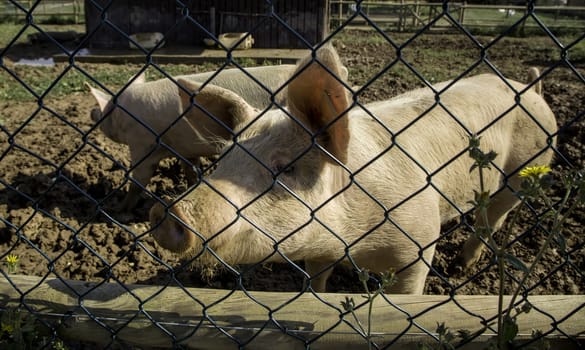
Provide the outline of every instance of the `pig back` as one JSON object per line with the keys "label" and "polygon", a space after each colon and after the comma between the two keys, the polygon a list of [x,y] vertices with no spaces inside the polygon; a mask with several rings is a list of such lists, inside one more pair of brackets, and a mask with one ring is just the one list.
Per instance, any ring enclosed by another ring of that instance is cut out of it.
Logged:
{"label": "pig back", "polygon": [[[416,90],[383,102],[367,105],[373,116],[356,109],[352,112],[349,169],[359,171],[355,178],[387,208],[392,208],[418,192],[430,191],[435,193],[435,203],[421,203],[421,209],[437,206],[443,222],[470,208],[468,201],[473,200],[473,191],[480,189],[478,173],[469,173],[474,161],[468,155],[469,137],[477,133],[481,139],[481,148],[484,152],[495,151],[498,155],[494,162],[496,166],[485,172],[485,188],[493,193],[502,186],[503,177],[496,167],[510,175],[528,162],[543,164],[549,164],[553,151],[547,151],[538,156],[548,145],[549,136],[556,132],[556,122],[553,114],[543,99],[532,90],[525,91],[520,98],[522,108],[515,103],[515,93],[499,77],[492,75],[480,75],[459,81],[440,94],[440,103],[436,102],[435,94],[429,89]],[[520,92],[524,88],[523,84],[511,81],[512,86]],[[450,82],[435,86],[439,91]]]}
{"label": "pig back", "polygon": [[[251,106],[262,110],[271,107],[271,95],[284,86],[295,70],[296,65],[278,65],[274,66],[264,66],[245,68],[247,74],[238,68],[224,69],[218,72],[210,72],[181,76],[182,78],[196,82],[203,83],[207,82],[214,85],[233,91],[245,100]],[[282,105],[286,104],[285,88],[275,96],[274,101]]]}
{"label": "pig back", "polygon": [[[190,121],[180,118],[182,113],[177,84],[171,79],[162,79],[138,84],[131,84],[121,95],[118,100],[118,104],[124,108],[118,108],[118,112],[123,116],[116,116],[116,121],[111,127],[125,138],[121,141],[127,144],[155,144],[158,135],[164,143],[185,157],[195,157],[215,154],[217,150],[215,144],[208,141],[218,137],[225,137],[226,131],[220,123],[205,123],[205,128],[200,127],[198,121]],[[259,84],[238,68],[226,69],[219,72],[210,72],[181,76],[172,79],[182,78],[202,83],[209,81],[210,84],[228,89],[238,94],[253,107],[263,109],[271,106],[271,93],[281,88],[293,73],[295,65],[280,65],[245,68],[248,73],[258,80]],[[280,92],[275,98],[276,103],[284,104],[284,93]]]}
{"label": "pig back", "polygon": [[[131,145],[152,143],[147,140],[154,142],[155,138],[166,130],[179,116],[181,112],[180,105],[176,90],[176,86],[169,80],[165,79],[139,84],[132,84],[125,89],[120,95],[116,104],[117,106],[111,118],[112,122],[108,127],[114,129],[119,134],[124,136],[122,142]],[[113,105],[113,100],[109,102]]]}

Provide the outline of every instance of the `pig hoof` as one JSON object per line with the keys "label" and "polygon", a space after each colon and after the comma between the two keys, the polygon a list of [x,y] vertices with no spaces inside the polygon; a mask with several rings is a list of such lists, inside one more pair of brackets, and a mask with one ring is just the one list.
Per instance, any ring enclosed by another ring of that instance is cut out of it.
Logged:
{"label": "pig hoof", "polygon": [[465,270],[463,267],[463,266],[460,261],[457,261],[460,259],[456,259],[450,264],[449,264],[447,268],[447,272],[449,276],[456,276],[461,275],[464,271]]}
{"label": "pig hoof", "polygon": [[479,261],[481,256],[468,256],[465,254],[459,254],[457,258],[449,265],[448,271],[450,275],[457,275],[463,273],[464,271],[468,271],[473,268],[473,266],[477,265]]}

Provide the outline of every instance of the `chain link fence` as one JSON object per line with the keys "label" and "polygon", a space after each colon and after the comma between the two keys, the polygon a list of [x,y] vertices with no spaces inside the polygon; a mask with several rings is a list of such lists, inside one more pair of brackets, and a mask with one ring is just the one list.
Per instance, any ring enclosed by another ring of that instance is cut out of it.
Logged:
{"label": "chain link fence", "polygon": [[[170,1],[150,6],[131,2],[86,0],[87,35],[70,42],[60,40],[34,18],[43,1],[4,3],[26,20],[8,35],[0,52],[1,115],[0,188],[1,327],[0,345],[18,348],[221,348],[258,349],[393,348],[450,349],[493,345],[527,349],[584,348],[585,239],[583,235],[583,187],[585,111],[585,34],[582,26],[550,29],[546,24],[548,13],[529,1],[523,13],[504,12],[508,25],[476,32],[461,24],[448,1],[414,22],[406,33],[394,33],[372,17],[378,3],[355,1],[326,30],[310,29],[329,14],[329,2],[239,1],[242,13],[231,11],[229,2]],[[493,144],[501,154],[475,153],[477,162],[488,160],[482,171],[499,173],[504,181],[491,193],[495,202],[511,192],[516,199],[527,198],[528,187],[519,187],[519,170],[554,154],[549,176],[544,168],[532,168],[540,192],[512,212],[499,234],[479,240],[485,254],[463,270],[456,259],[466,240],[484,231],[467,200],[482,204],[478,167],[471,170],[469,139],[478,132],[482,144],[493,129],[504,135],[514,110],[527,112],[526,129],[543,134],[540,146],[510,169],[500,159],[523,157],[521,148],[506,152],[506,144],[523,144],[529,136],[517,134]],[[488,88],[513,89],[512,96],[494,119],[479,129],[470,126],[474,119],[448,95],[478,73],[492,73],[494,77],[472,102],[481,104],[493,97]],[[298,67],[271,62],[260,68],[236,47],[254,38],[267,45],[298,47],[304,60]],[[160,64],[154,56],[158,53],[172,54],[175,44],[201,45],[207,37],[220,55],[215,64]],[[88,62],[92,43],[119,45],[141,59],[121,65]],[[65,62],[43,68],[18,64],[20,51],[29,56],[50,52],[60,55]],[[459,147],[451,152],[439,141],[432,150],[416,151],[428,138],[445,137],[452,128],[461,129]],[[557,130],[538,117],[544,107],[533,108],[530,96],[539,89],[556,118]],[[367,244],[389,226],[401,247],[383,251]],[[433,197],[456,214],[442,223],[427,213]],[[404,160],[413,171],[399,176],[403,168],[394,164],[384,172],[374,172],[389,156]],[[466,201],[451,197],[470,180],[480,195],[464,194]],[[387,119],[385,108],[408,115],[408,104],[418,113],[409,118]],[[29,33],[45,38],[36,52],[24,40]],[[467,167],[445,183],[442,174],[461,162]],[[428,92],[424,105],[411,102],[423,93],[399,96],[417,88]],[[378,141],[378,149],[351,148],[359,141]],[[230,41],[221,40],[226,28],[245,33]],[[445,151],[454,154],[429,167],[429,160]],[[164,23],[160,36],[139,34]],[[420,232],[441,226],[441,232],[421,237]],[[370,261],[394,261],[381,269]],[[540,76],[528,75],[531,65],[539,68]],[[281,129],[285,119],[299,130]],[[384,198],[391,191],[400,191],[391,201]],[[331,46],[341,57],[324,54]],[[278,135],[267,147],[265,135]],[[498,304],[509,312],[498,318]],[[394,291],[421,293],[426,295],[399,295]],[[415,218],[404,226],[403,214]],[[445,117],[443,126],[429,120]],[[177,257],[168,250],[188,252]],[[344,205],[354,208],[349,212],[337,208]],[[529,23],[530,33],[518,31]],[[317,224],[320,234],[309,236]],[[506,77],[528,85],[509,83]],[[394,266],[391,274],[378,273]],[[376,102],[399,98],[385,105]]]}

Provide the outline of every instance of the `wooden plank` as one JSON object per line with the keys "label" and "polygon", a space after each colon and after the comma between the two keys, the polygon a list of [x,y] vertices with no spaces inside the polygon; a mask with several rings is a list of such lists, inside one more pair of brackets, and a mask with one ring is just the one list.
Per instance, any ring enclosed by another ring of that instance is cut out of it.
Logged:
{"label": "wooden plank", "polygon": [[[357,302],[356,316],[363,324],[367,324],[367,305],[359,305],[363,300],[361,295],[257,292],[137,285],[126,285],[52,279],[42,280],[38,277],[11,275],[0,280],[0,292],[4,306],[14,307],[23,302],[39,316],[65,320],[57,332],[65,339],[100,342],[110,342],[114,332],[117,340],[128,345],[156,347],[169,347],[174,342],[200,349],[235,349],[239,343],[248,345],[252,349],[281,349],[304,349],[308,343],[312,349],[366,349],[368,344],[354,329],[356,322],[352,316],[344,313],[340,303],[350,296]],[[451,300],[449,296],[433,295],[416,296],[404,295],[387,295],[386,300],[378,297],[373,305],[372,332],[375,341],[380,347],[397,340],[391,349],[410,349],[421,342],[432,343],[434,339],[427,333],[434,333],[437,323],[444,322],[451,330],[465,329],[471,331],[479,329],[483,321],[496,315],[497,296],[456,296]],[[570,349],[585,344],[585,296],[548,295],[528,297],[534,308],[530,313],[521,315],[518,320],[519,338],[527,339],[534,328],[549,334],[547,338],[555,348]],[[477,342],[484,342],[495,335],[489,331],[461,349],[477,349]],[[576,340],[568,341],[565,335],[573,335]]]}
{"label": "wooden plank", "polygon": [[[224,50],[216,49],[204,49],[193,47],[185,47],[181,48],[163,48],[155,51],[152,55],[153,62],[160,64],[172,63],[177,64],[195,64],[207,62],[225,62],[227,55]],[[275,62],[275,64],[294,64],[308,54],[309,50],[297,49],[257,49],[253,48],[248,50],[234,50],[231,57],[242,59],[252,60],[262,64],[267,61]],[[145,63],[146,58],[142,51],[126,49],[127,50],[106,50],[92,49],[89,54],[76,56],[75,59],[78,62],[97,63]],[[53,56],[54,62],[68,62],[70,58],[64,54],[58,54]]]}

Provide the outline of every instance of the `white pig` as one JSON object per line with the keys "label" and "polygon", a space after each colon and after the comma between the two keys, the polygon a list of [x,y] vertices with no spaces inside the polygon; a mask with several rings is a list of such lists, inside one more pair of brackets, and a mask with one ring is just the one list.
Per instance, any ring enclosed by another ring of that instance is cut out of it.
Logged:
{"label": "white pig", "polygon": [[[218,257],[226,264],[246,264],[275,261],[304,260],[308,281],[314,290],[323,291],[334,264],[343,261],[373,272],[396,271],[397,282],[387,292],[421,294],[432,260],[441,225],[471,208],[469,202],[479,188],[477,173],[470,173],[472,161],[467,152],[470,134],[480,135],[482,149],[498,152],[494,164],[484,175],[485,189],[494,193],[503,186],[504,174],[508,175],[507,186],[519,190],[519,178],[515,173],[526,165],[550,163],[557,128],[554,115],[541,96],[521,83],[486,74],[435,85],[438,95],[428,88],[412,91],[385,101],[368,104],[365,109],[351,104],[346,93],[346,85],[327,71],[324,66],[337,76],[341,70],[338,56],[332,48],[324,47],[318,51],[316,60],[309,57],[300,63],[294,79],[288,85],[289,114],[279,110],[269,112],[244,128],[235,126],[239,133],[235,143],[228,142],[215,171],[189,193],[167,205],[156,203],[150,211],[152,234],[159,246],[192,258],[199,268],[220,265]],[[520,202],[511,190],[504,189],[496,194],[489,212],[490,224],[498,229],[508,212]],[[233,118],[249,120],[255,110],[236,95],[228,92],[222,95],[226,106],[235,105]],[[189,95],[181,94],[185,108],[189,107]],[[515,101],[516,94],[510,87],[520,92],[520,106]]]}
{"label": "white pig", "polygon": [[[129,146],[133,180],[143,186],[147,185],[161,159],[171,156],[175,152],[197,165],[198,157],[215,155],[218,151],[217,146],[212,140],[231,137],[229,131],[202,112],[190,114],[188,120],[180,119],[171,130],[166,131],[179,117],[182,112],[177,86],[171,79],[163,79],[146,82],[143,74],[136,78],[117,98],[117,108],[111,111],[114,105],[112,96],[94,88],[89,87],[99,106],[90,113],[94,123],[104,118],[99,127],[110,139]],[[182,79],[219,86],[235,92],[253,106],[262,109],[269,107],[271,102],[271,94],[281,88],[294,71],[296,65],[277,65],[246,68],[247,72],[264,85],[257,83],[238,68],[224,69],[214,76],[215,72],[210,72],[176,77]],[[131,181],[129,190],[119,209],[126,210],[136,206],[142,187]],[[164,132],[161,139],[173,152],[164,147],[157,147],[156,135]],[[281,92],[275,96],[275,102],[282,105],[286,95]],[[216,118],[221,119],[221,114],[215,113]],[[229,119],[225,125],[231,127]],[[204,89],[213,89],[211,85]],[[208,107],[210,111],[214,108]]]}

